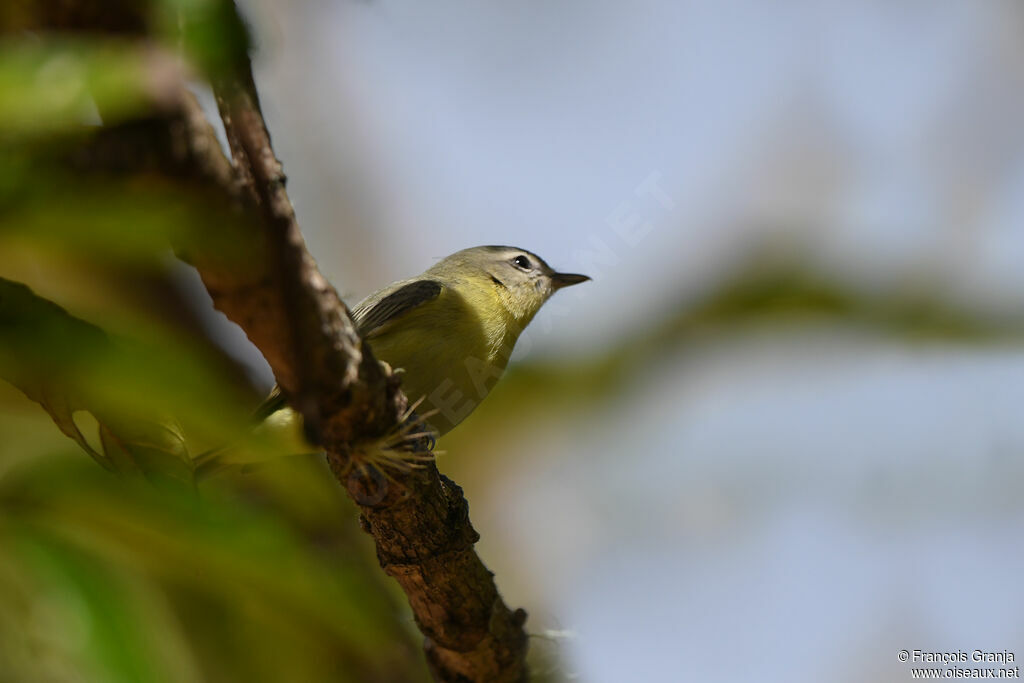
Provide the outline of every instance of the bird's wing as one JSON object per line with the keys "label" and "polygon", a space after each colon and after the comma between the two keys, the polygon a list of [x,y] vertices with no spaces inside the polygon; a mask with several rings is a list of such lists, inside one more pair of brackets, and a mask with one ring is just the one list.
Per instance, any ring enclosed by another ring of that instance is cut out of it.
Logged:
{"label": "bird's wing", "polygon": [[258,424],[277,411],[287,407],[287,401],[282,392],[279,386],[275,384],[269,395],[254,411],[252,415],[253,421]]}
{"label": "bird's wing", "polygon": [[[416,307],[437,297],[442,289],[442,285],[437,281],[426,279],[418,279],[399,284],[371,295],[358,304],[352,311],[352,317],[360,334],[365,337],[370,337],[383,326]],[[261,422],[275,412],[287,407],[287,401],[279,387],[275,385],[272,391],[254,412],[253,417],[256,422]]]}
{"label": "bird's wing", "polygon": [[397,285],[395,288],[372,295],[360,303],[351,313],[360,334],[365,337],[372,337],[381,327],[420,305],[436,298],[441,293],[442,287],[441,283],[431,279],[419,279]]}

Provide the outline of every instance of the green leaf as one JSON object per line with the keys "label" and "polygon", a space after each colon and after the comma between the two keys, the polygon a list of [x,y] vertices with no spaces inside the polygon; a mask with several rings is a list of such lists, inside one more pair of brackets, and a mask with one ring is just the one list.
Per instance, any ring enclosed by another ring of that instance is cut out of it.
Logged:
{"label": "green leaf", "polygon": [[20,619],[5,620],[0,609],[0,662],[8,643],[22,643],[27,614],[43,613],[47,600],[59,627],[52,628],[44,658],[23,658],[20,680],[39,680],[39,672],[63,660],[89,680],[160,681],[170,680],[275,682],[285,680],[365,683],[427,680],[413,625],[390,581],[379,572],[371,545],[354,524],[355,511],[318,461],[292,459],[279,462],[272,477],[246,477],[237,490],[220,484],[201,491],[151,487],[137,478],[116,478],[68,458],[50,458],[0,477],[0,604],[26,606]]}
{"label": "green leaf", "polygon": [[[35,295],[26,286],[0,278],[0,375],[45,409],[57,426],[105,468],[125,472],[137,472],[171,480],[192,482],[193,464],[183,429],[171,415],[184,414],[215,437],[227,438],[235,435],[230,411],[215,412],[211,405],[220,400],[223,407],[233,402],[229,394],[218,389],[214,376],[197,367],[189,355],[171,343],[165,348],[135,344],[115,345],[100,329],[75,318],[56,305]],[[76,412],[89,412],[97,421],[102,452],[91,446],[74,420]]]}
{"label": "green leaf", "polygon": [[241,67],[248,58],[250,43],[249,35],[236,10],[234,0],[157,0],[153,23],[158,27],[168,45],[181,45],[191,60],[201,71],[214,78]]}
{"label": "green leaf", "polygon": [[41,387],[29,386],[22,389],[27,396],[39,403],[55,423],[62,433],[72,439],[103,468],[112,471],[117,469],[109,455],[100,453],[93,449],[74,421],[73,410],[66,395],[49,387]]}
{"label": "green leaf", "polygon": [[105,122],[120,120],[144,109],[152,99],[152,85],[147,67],[146,54],[140,46],[126,41],[107,38],[47,38],[43,40],[0,39],[0,141],[20,137],[38,137],[98,122],[98,113],[102,112]]}

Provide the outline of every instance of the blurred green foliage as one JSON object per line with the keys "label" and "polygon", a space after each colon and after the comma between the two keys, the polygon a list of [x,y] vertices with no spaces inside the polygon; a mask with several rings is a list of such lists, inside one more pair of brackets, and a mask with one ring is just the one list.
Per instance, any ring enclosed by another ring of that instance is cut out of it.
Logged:
{"label": "blurred green foliage", "polygon": [[157,487],[138,477],[113,477],[45,436],[46,425],[26,415],[0,417],[3,433],[18,429],[17,447],[16,464],[6,464],[0,477],[0,659],[5,664],[3,681],[389,681],[426,679],[413,628],[402,605],[375,562],[350,508],[322,463],[312,458],[285,458],[240,480],[223,479],[198,491]]}
{"label": "blurred green foliage", "polygon": [[140,109],[145,102],[148,86],[139,48],[124,40],[56,38],[44,41],[6,40],[0,43],[0,133],[7,142],[28,137],[39,137],[62,132],[101,111],[108,117],[121,119]]}
{"label": "blurred green foliage", "polygon": [[[192,68],[207,78],[215,77],[243,65],[250,45],[248,31],[237,14],[232,0],[7,0],[0,5],[0,33],[23,38],[29,32],[62,36],[91,34],[101,36],[106,45],[96,45],[102,52],[117,47],[117,40],[131,40],[144,37],[172,50],[181,52]],[[118,85],[125,84],[116,76],[139,66],[136,59],[134,64],[111,64],[112,71],[94,74],[103,82]],[[69,65],[76,71],[87,69],[97,64],[82,63]],[[101,96],[106,92],[101,89],[96,95]],[[45,102],[37,102],[28,106],[37,106]]]}
{"label": "blurred green foliage", "polygon": [[[247,39],[231,3],[218,0],[166,0],[125,4],[140,14],[91,35],[80,30],[92,17],[117,16],[116,3],[15,3],[0,10],[5,35],[0,41],[0,379],[0,506],[0,681],[170,682],[195,681],[427,681],[418,635],[402,595],[377,565],[371,540],[358,529],[357,512],[318,456],[280,458],[280,445],[252,437],[249,413],[259,398],[246,373],[212,340],[180,286],[170,243],[204,238],[212,248],[230,241],[231,255],[243,264],[248,256],[238,236],[238,218],[213,191],[154,173],[90,171],[82,158],[107,126],[145,121],[155,94],[154,72],[154,52],[132,32],[146,30],[167,48],[182,49],[194,71],[213,77],[245,54]],[[204,449],[235,443],[268,464],[198,483],[193,475],[195,459]],[[133,155],[145,163],[144,135]]]}
{"label": "blurred green foliage", "polygon": [[[355,511],[319,457],[280,458],[241,477],[222,476],[201,486],[191,480],[192,444],[204,438],[218,444],[243,439],[251,398],[209,359],[211,351],[172,333],[158,342],[156,333],[114,338],[32,293],[26,286],[0,279],[0,373],[25,394],[0,393],[0,435],[0,605],[0,661],[11,680],[158,681],[367,681],[424,680],[425,670],[403,599],[376,565],[371,543],[357,528]],[[28,397],[43,404],[58,425],[118,476],[95,466],[54,439],[57,430],[29,407]],[[151,328],[169,329],[165,320]]]}

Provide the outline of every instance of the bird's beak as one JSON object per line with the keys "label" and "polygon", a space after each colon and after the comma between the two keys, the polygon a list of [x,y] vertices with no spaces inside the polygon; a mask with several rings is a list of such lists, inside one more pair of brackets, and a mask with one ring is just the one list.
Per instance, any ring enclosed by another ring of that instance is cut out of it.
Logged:
{"label": "bird's beak", "polygon": [[567,286],[573,285],[587,281],[591,279],[590,277],[582,274],[564,273],[560,273],[556,272],[551,274],[551,279],[555,289],[560,289]]}

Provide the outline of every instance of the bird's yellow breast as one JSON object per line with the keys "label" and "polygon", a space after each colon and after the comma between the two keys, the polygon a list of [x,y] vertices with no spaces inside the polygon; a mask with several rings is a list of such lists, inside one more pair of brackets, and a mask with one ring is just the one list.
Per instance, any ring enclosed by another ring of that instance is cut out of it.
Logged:
{"label": "bird's yellow breast", "polygon": [[376,357],[403,371],[402,388],[412,403],[423,399],[418,410],[420,414],[436,411],[427,421],[442,435],[470,414],[502,375],[519,331],[499,298],[490,288],[445,286],[438,296],[368,334],[368,340]]}

